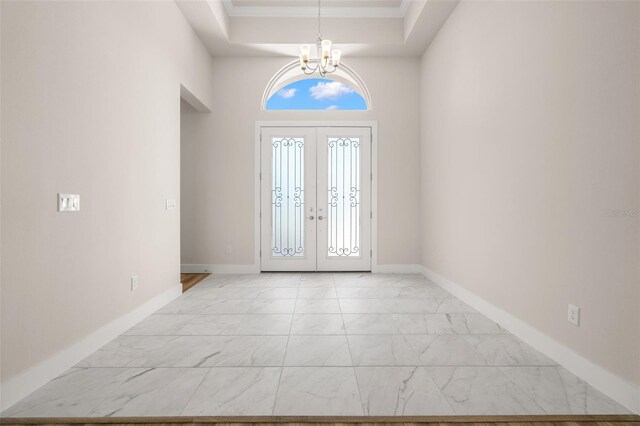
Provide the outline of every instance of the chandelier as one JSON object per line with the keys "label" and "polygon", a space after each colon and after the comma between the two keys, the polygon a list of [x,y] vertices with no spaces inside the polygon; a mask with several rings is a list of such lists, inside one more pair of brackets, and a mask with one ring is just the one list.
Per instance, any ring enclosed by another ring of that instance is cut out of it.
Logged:
{"label": "chandelier", "polygon": [[337,49],[332,49],[332,42],[329,40],[323,40],[321,34],[320,10],[321,12],[320,0],[318,0],[318,37],[316,41],[317,57],[310,60],[310,49],[309,45],[301,45],[299,57],[301,69],[307,75],[311,75],[317,71],[323,78],[326,74],[335,72],[339,65],[341,56],[341,51]]}

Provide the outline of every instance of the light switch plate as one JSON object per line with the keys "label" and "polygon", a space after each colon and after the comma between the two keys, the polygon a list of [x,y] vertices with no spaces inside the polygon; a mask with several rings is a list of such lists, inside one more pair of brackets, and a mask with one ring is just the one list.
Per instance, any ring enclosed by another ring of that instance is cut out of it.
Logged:
{"label": "light switch plate", "polygon": [[177,203],[175,199],[166,199],[166,209],[169,210],[176,209],[177,207]]}
{"label": "light switch plate", "polygon": [[74,194],[58,193],[58,212],[76,212],[80,211],[80,197],[78,194]]}

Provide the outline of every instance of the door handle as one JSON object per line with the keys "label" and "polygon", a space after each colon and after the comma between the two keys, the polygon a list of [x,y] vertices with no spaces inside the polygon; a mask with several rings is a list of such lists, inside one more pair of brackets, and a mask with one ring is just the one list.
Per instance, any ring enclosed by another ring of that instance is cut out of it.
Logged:
{"label": "door handle", "polygon": [[322,216],[318,216],[318,220],[322,220],[324,218]]}
{"label": "door handle", "polygon": [[309,216],[310,221],[311,220],[314,220],[314,216]]}

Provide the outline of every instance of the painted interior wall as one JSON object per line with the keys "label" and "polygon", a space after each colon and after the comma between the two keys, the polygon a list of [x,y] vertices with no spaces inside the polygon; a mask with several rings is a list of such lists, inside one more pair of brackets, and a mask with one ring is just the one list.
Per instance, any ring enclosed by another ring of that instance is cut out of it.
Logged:
{"label": "painted interior wall", "polygon": [[[640,246],[640,62],[640,2],[482,2],[461,2],[422,59],[422,99],[421,106],[422,264],[556,339],[586,358],[633,383],[640,384]],[[566,320],[568,303],[581,306],[581,325],[577,328]],[[610,211],[632,210],[621,217],[609,217]]]}
{"label": "painted interior wall", "polygon": [[[1,312],[2,332],[1,377],[3,383],[106,324],[160,294],[179,285],[180,260],[179,247],[179,210],[165,211],[165,198],[180,199],[179,170],[180,83],[184,85],[208,104],[212,103],[211,57],[173,2],[46,2],[2,1],[2,110],[2,210],[2,301]],[[57,192],[80,193],[82,210],[78,213],[56,213]],[[133,293],[130,289],[130,275],[138,274],[141,286]]]}
{"label": "painted interior wall", "polygon": [[[182,177],[183,196],[182,207],[184,218],[182,228],[182,264],[254,265],[254,257],[254,180],[255,120],[328,120],[377,120],[379,128],[378,173],[378,263],[382,265],[417,264],[420,259],[419,234],[419,199],[416,195],[419,181],[419,137],[420,67],[419,58],[346,58],[347,62],[362,78],[371,92],[373,109],[369,111],[260,111],[260,104],[263,93],[270,79],[287,62],[282,58],[214,58],[214,83],[217,100],[211,114],[183,114],[182,141],[182,164],[185,171]],[[224,253],[227,245],[232,246],[232,254]]]}

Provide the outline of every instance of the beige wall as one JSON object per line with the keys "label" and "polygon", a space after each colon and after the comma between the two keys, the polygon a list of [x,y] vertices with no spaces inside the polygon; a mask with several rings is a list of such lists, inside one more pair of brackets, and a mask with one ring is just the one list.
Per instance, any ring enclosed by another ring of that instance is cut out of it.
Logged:
{"label": "beige wall", "polygon": [[[415,58],[381,59],[347,58],[349,65],[360,74],[371,92],[373,107],[372,111],[260,111],[260,102],[268,80],[287,62],[282,58],[215,58],[213,79],[218,100],[211,114],[184,114],[182,133],[182,212],[184,216],[182,227],[182,264],[254,264],[254,178],[255,120],[377,120],[379,125],[378,178],[378,264],[415,264],[419,262],[419,199],[416,195],[419,179],[419,60]],[[232,254],[224,253],[227,245],[232,245]]]}
{"label": "beige wall", "polygon": [[[463,2],[458,6],[422,59],[422,136],[421,155],[423,264],[540,330],[598,364],[636,384],[640,382],[640,284],[639,265],[640,222],[638,216],[607,217],[606,210],[640,209],[640,2],[490,2]],[[581,306],[582,322],[579,328],[567,322],[567,303]]]}
{"label": "beige wall", "polygon": [[[210,105],[212,97],[211,58],[173,2],[22,2],[2,1],[2,212],[2,307],[2,382],[22,372],[93,331],[179,283],[179,210],[165,211],[165,198],[179,198],[179,127],[181,82]],[[56,213],[56,192],[78,193],[81,197],[80,213]],[[130,274],[137,273],[141,286],[134,292],[130,292]]]}

